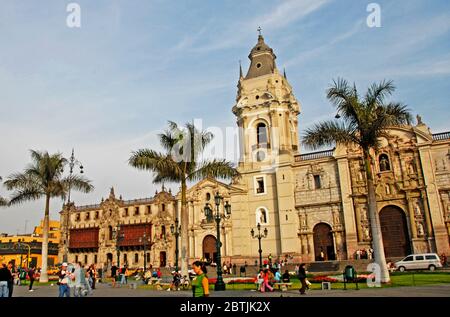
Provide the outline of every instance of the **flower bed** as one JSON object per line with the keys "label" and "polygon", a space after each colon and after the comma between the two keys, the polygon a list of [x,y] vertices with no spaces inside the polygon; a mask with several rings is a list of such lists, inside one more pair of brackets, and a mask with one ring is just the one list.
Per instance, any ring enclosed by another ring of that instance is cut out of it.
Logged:
{"label": "flower bed", "polygon": [[[225,278],[223,279],[225,284],[253,284],[256,282],[256,278],[251,277],[249,278]],[[211,284],[215,284],[217,280],[217,278],[208,278],[209,283]]]}
{"label": "flower bed", "polygon": [[308,280],[312,283],[316,283],[329,282],[333,283],[339,281],[335,278],[334,278],[327,276],[316,276]]}
{"label": "flower bed", "polygon": [[236,278],[228,281],[227,284],[253,284],[255,283],[257,279],[255,278]]}

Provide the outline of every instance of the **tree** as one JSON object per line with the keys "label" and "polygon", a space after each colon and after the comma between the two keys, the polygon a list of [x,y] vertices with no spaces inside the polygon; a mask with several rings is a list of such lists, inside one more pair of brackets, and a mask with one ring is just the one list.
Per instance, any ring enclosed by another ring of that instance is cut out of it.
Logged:
{"label": "tree", "polygon": [[48,282],[47,270],[48,248],[49,220],[50,202],[51,198],[59,197],[64,200],[66,196],[70,184],[71,188],[86,193],[90,192],[94,188],[89,180],[81,176],[75,175],[63,177],[64,168],[68,161],[60,153],[52,154],[45,152],[30,150],[32,163],[27,166],[23,173],[17,173],[10,175],[4,183],[8,190],[14,190],[10,199],[10,205],[20,204],[29,201],[45,198],[45,207],[42,250],[42,262],[40,282]]}
{"label": "tree", "polygon": [[384,81],[372,84],[362,99],[359,95],[354,83],[352,88],[345,79],[337,79],[327,91],[327,97],[337,109],[336,119],[342,118],[342,121],[332,120],[321,122],[306,130],[303,141],[306,146],[315,149],[326,145],[339,144],[357,144],[362,150],[367,184],[368,198],[368,206],[375,262],[381,267],[381,282],[388,283],[390,279],[386,264],[382,237],[375,193],[373,170],[373,155],[379,147],[379,141],[381,137],[389,137],[388,128],[411,123],[411,114],[404,104],[393,102],[385,102],[386,97],[391,95],[395,88],[392,81]]}
{"label": "tree", "polygon": [[156,183],[173,182],[181,184],[181,266],[182,274],[187,275],[188,265],[188,215],[186,194],[188,182],[200,180],[206,177],[225,178],[236,177],[238,173],[231,163],[225,160],[212,159],[210,160],[201,160],[200,157],[207,145],[211,142],[214,137],[212,133],[203,131],[198,131],[194,125],[190,123],[185,124],[185,129],[180,128],[175,122],[169,121],[169,128],[163,133],[159,135],[159,142],[166,152],[162,153],[149,149],[141,149],[133,152],[129,160],[129,164],[137,169],[153,171],[155,175],[153,182]]}
{"label": "tree", "polygon": [[[5,206],[9,205],[8,204],[8,201],[4,198],[0,196],[0,207]],[[0,181],[2,181],[2,177],[0,175]]]}

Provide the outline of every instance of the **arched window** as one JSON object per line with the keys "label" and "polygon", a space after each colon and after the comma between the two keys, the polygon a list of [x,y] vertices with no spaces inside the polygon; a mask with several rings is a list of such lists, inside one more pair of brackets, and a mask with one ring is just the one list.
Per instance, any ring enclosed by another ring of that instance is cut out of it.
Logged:
{"label": "arched window", "polygon": [[113,238],[113,230],[112,226],[109,226],[108,229],[108,236],[109,240],[112,240]]}
{"label": "arched window", "polygon": [[268,224],[268,213],[267,209],[261,207],[257,209],[256,216],[256,224],[258,224],[258,223],[262,225],[264,224]]}
{"label": "arched window", "polygon": [[166,237],[166,227],[163,225],[161,228],[161,239],[165,239]]}
{"label": "arched window", "polygon": [[257,128],[257,144],[260,145],[266,144],[268,143],[267,130],[266,124],[262,123],[258,123]]}
{"label": "arched window", "polygon": [[381,172],[386,171],[387,171],[391,170],[390,166],[389,159],[388,155],[384,154],[381,154],[379,157],[379,164],[380,170]]}
{"label": "arched window", "polygon": [[208,193],[206,195],[206,201],[210,201],[211,197],[211,195],[212,194]]}
{"label": "arched window", "polygon": [[165,209],[165,204],[162,204],[161,207],[161,208],[164,213]]}

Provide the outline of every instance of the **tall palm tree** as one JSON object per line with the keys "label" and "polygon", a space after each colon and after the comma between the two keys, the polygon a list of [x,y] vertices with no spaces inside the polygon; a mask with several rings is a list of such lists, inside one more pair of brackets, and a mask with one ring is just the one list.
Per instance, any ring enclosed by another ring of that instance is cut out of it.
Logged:
{"label": "tall palm tree", "polygon": [[232,163],[225,160],[200,160],[199,156],[201,155],[207,145],[211,142],[214,137],[212,133],[203,131],[198,131],[194,125],[190,123],[185,124],[185,128],[180,128],[175,122],[169,121],[169,128],[163,133],[159,135],[160,144],[166,151],[164,154],[150,149],[141,149],[133,152],[129,160],[129,164],[134,167],[143,170],[148,170],[155,173],[153,183],[174,182],[181,184],[181,269],[182,273],[187,275],[188,265],[188,216],[186,195],[188,182],[200,180],[206,177],[227,178],[239,175]]}
{"label": "tall palm tree", "polygon": [[77,190],[87,193],[93,190],[90,180],[78,175],[63,177],[64,167],[68,162],[60,153],[52,154],[45,152],[30,150],[32,163],[27,166],[23,173],[17,173],[10,175],[4,183],[8,190],[14,190],[10,201],[10,205],[18,204],[33,200],[45,198],[45,207],[42,250],[42,262],[40,282],[48,282],[47,270],[48,248],[49,219],[50,203],[51,198],[58,197],[65,199],[70,184],[71,188]]}
{"label": "tall palm tree", "polygon": [[338,113],[337,118],[342,117],[343,121],[332,120],[321,122],[306,130],[303,141],[306,146],[315,149],[326,145],[339,144],[357,144],[362,150],[367,183],[369,214],[375,262],[381,266],[381,282],[388,283],[390,279],[386,264],[384,249],[376,200],[373,173],[373,155],[379,147],[379,137],[389,137],[388,127],[410,124],[412,115],[404,104],[393,102],[385,102],[386,97],[392,94],[395,89],[392,81],[384,81],[372,84],[362,98],[358,93],[354,83],[352,88],[345,79],[337,79],[327,91],[327,97],[337,109]]}
{"label": "tall palm tree", "polygon": [[[0,207],[5,206],[9,205],[8,204],[8,201],[4,198],[0,196]],[[2,181],[2,177],[0,175],[0,181]]]}

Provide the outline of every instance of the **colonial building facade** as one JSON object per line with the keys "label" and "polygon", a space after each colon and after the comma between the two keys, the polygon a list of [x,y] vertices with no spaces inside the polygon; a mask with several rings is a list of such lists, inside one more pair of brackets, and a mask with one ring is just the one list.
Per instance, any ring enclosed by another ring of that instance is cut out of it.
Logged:
{"label": "colonial building facade", "polygon": [[174,263],[174,252],[175,248],[174,239],[170,232],[170,225],[174,223],[174,218],[176,207],[176,201],[172,194],[163,187],[162,191],[149,198],[130,200],[124,201],[122,197],[116,198],[113,187],[107,199],[96,205],[76,206],[72,203],[66,204],[61,212],[61,239],[59,247],[59,255],[61,262],[66,254],[68,254],[67,261],[72,262],[81,262],[86,265],[94,263],[110,267],[113,263],[135,268],[144,266],[144,261],[149,265],[164,267]]}
{"label": "colonial building facade", "polygon": [[[239,136],[241,159],[238,166],[241,177],[225,184],[213,179],[205,179],[190,188],[187,194],[189,218],[188,248],[190,261],[201,258],[214,259],[216,252],[216,224],[203,211],[207,202],[215,208],[213,201],[217,191],[231,206],[231,219],[221,221],[222,258],[237,263],[253,263],[258,257],[258,241],[251,237],[250,231],[260,224],[269,234],[262,242],[263,254],[299,261],[317,261],[322,251],[326,260],[340,260],[353,259],[357,250],[372,248],[367,202],[367,190],[361,150],[355,146],[346,147],[341,145],[329,150],[305,154],[299,152],[298,118],[301,108],[285,75],[277,70],[275,54],[260,35],[257,43],[249,54],[250,66],[246,75],[240,74],[236,102],[232,109],[241,132]],[[377,203],[386,257],[390,259],[416,252],[434,252],[450,254],[450,132],[433,134],[418,115],[417,125],[394,127],[388,131],[390,136],[381,140],[381,146],[373,156]],[[111,230],[120,222],[125,223],[130,233],[125,235],[125,239],[134,232],[136,237],[145,232],[152,233],[152,246],[148,261],[156,265],[174,263],[174,236],[167,230],[179,213],[180,193],[175,197],[164,191],[150,199],[139,201],[123,201],[112,195],[99,205],[83,207],[68,206],[61,212],[62,236],[68,230],[70,257],[87,256],[90,262],[104,263],[114,261],[117,244],[111,237]],[[128,259],[136,259],[136,265],[142,266],[143,245],[134,240],[121,246]],[[81,243],[86,236],[91,236],[88,244]],[[70,219],[65,227],[65,218],[70,212]],[[61,250],[65,244],[62,239]]]}

